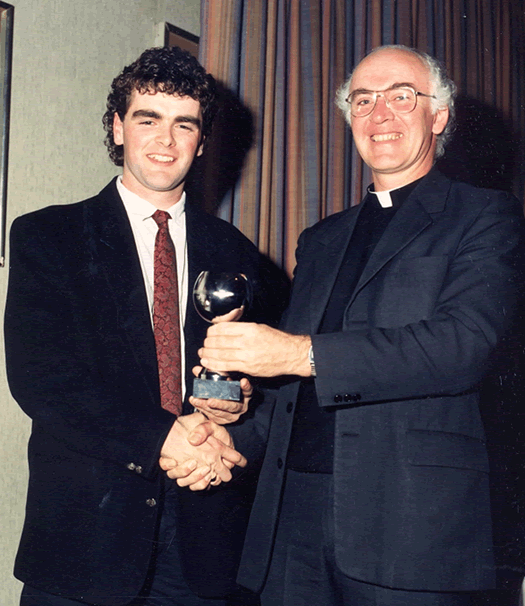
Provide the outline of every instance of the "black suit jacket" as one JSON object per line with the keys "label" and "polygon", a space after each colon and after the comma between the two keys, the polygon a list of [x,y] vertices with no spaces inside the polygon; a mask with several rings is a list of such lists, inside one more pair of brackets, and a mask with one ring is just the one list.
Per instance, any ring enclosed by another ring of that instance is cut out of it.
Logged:
{"label": "black suit jacket", "polygon": [[[296,334],[312,334],[317,376],[315,383],[320,406],[335,408],[334,482],[335,556],[338,567],[349,577],[369,583],[406,590],[455,591],[492,587],[494,574],[487,451],[478,402],[478,386],[490,354],[513,314],[521,273],[523,234],[522,208],[510,195],[452,182],[435,170],[422,180],[394,216],[372,254],[345,309],[342,333],[316,335],[361,207],[331,216],[300,235],[291,303],[281,328]],[[282,485],[299,381],[293,381],[280,388],[238,578],[242,584],[257,590],[263,585],[277,522]]]}
{"label": "black suit jacket", "polygon": [[[161,407],[154,339],[140,265],[129,221],[113,180],[98,196],[77,204],[50,207],[18,218],[11,229],[11,267],[5,321],[5,333],[8,377],[13,396],[33,421],[29,449],[30,475],[26,518],[15,568],[16,577],[32,586],[48,592],[107,606],[127,603],[139,592],[145,580],[158,521],[162,476],[158,467],[159,450],[175,418]],[[250,501],[240,481],[215,491],[198,494],[180,490],[181,525],[179,535],[182,561],[192,590],[207,596],[221,595],[232,590]],[[200,270],[241,271],[252,278],[257,299],[264,300],[280,291],[270,277],[270,270],[253,245],[234,227],[199,210],[190,200],[186,205],[189,281],[191,286]],[[196,314],[189,296],[185,328],[188,393],[191,393],[191,370],[209,325]],[[247,422],[233,429],[237,446],[254,462],[261,453],[262,440]],[[263,306],[255,301],[254,311]]]}

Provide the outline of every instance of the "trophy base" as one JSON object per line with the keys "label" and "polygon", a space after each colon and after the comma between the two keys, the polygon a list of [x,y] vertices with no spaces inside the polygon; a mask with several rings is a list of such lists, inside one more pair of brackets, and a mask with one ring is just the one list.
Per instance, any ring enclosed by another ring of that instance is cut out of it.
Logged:
{"label": "trophy base", "polygon": [[241,389],[239,381],[227,380],[214,380],[195,378],[193,384],[193,396],[197,398],[206,399],[210,399],[211,398],[224,400],[239,401],[241,400]]}

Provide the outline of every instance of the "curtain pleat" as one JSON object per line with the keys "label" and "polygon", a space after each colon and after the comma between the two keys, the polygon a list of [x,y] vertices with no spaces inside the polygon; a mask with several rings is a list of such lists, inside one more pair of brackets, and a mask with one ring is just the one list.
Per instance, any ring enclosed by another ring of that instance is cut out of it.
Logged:
{"label": "curtain pleat", "polygon": [[[242,173],[225,195],[221,185],[224,179],[224,139],[243,140],[241,130],[249,127],[235,123],[234,111],[223,117],[206,154],[203,176],[209,209],[218,201],[217,214],[238,226],[260,249],[290,273],[295,264],[294,251],[300,231],[321,219],[359,202],[372,175],[352,148],[350,132],[334,103],[335,92],[355,64],[367,52],[380,44],[404,44],[428,52],[445,63],[462,96],[496,112],[515,135],[509,143],[517,163],[509,185],[523,200],[525,184],[525,142],[525,105],[523,101],[525,82],[525,11],[521,0],[202,0],[200,60],[211,73],[239,98],[250,117],[253,140],[249,149],[229,150],[228,155],[243,152]],[[233,119],[233,126],[228,126],[227,118]]]}

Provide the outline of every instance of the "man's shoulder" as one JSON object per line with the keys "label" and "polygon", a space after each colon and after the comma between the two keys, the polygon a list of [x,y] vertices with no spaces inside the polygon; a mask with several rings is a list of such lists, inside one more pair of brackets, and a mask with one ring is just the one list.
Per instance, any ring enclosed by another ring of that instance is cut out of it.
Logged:
{"label": "man's shoulder", "polygon": [[115,208],[120,200],[115,184],[115,180],[113,180],[97,194],[81,201],[62,204],[55,204],[21,215],[14,220],[11,229],[11,236],[15,239],[28,237],[32,234],[39,237],[55,237],[69,241],[80,238],[87,225],[93,221],[95,217],[106,216],[110,208]]}
{"label": "man's shoulder", "polygon": [[[461,229],[477,229],[481,226],[497,226],[500,231],[504,230],[508,233],[520,233],[523,238],[525,225],[523,207],[515,195],[508,191],[478,187],[469,183],[451,180],[450,188],[442,215],[443,221],[451,221]],[[433,220],[438,221],[439,215],[433,215]]]}
{"label": "man's shoulder", "polygon": [[186,213],[190,231],[195,225],[199,225],[198,234],[205,234],[212,239],[223,240],[224,238],[237,240],[251,247],[254,246],[252,242],[239,229],[229,222],[223,219],[206,212],[200,205],[198,200],[192,198],[187,200],[186,205]]}
{"label": "man's shoulder", "polygon": [[330,233],[334,230],[345,226],[358,213],[359,206],[357,205],[330,215],[322,219],[313,225],[307,228],[302,232],[301,236],[306,237],[314,235],[319,236]]}
{"label": "man's shoulder", "polygon": [[438,170],[434,168],[421,182],[419,186],[414,190],[413,195],[417,198],[430,200],[439,197],[446,206],[457,206],[462,207],[467,211],[475,213],[492,203],[514,206],[520,205],[517,199],[511,192],[493,189],[483,188],[470,183],[452,179],[442,173]]}
{"label": "man's shoulder", "polygon": [[472,184],[460,181],[451,181],[451,186],[450,190],[452,195],[454,195],[459,199],[472,201],[475,203],[483,204],[487,202],[498,201],[506,202],[514,204],[518,203],[518,201],[514,194],[508,191],[495,189],[490,189],[476,186]]}
{"label": "man's shoulder", "polygon": [[16,218],[13,222],[12,228],[15,232],[22,229],[30,229],[75,230],[75,226],[79,226],[83,221],[86,211],[92,210],[96,213],[97,208],[112,202],[118,194],[113,180],[103,189],[98,194],[77,202],[52,205],[23,214]]}

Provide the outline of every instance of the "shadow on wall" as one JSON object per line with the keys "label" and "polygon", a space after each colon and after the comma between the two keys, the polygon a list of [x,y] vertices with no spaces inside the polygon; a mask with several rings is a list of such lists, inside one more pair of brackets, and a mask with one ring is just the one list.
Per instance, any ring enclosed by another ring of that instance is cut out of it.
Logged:
{"label": "shadow on wall", "polygon": [[[525,470],[523,463],[525,455],[525,372],[525,270],[522,277],[523,291],[520,298],[520,309],[516,321],[493,354],[490,366],[480,387],[480,408],[486,431],[487,448],[489,454],[494,540],[496,552],[498,590],[488,592],[479,603],[488,606],[515,606],[525,570]],[[516,189],[521,165],[519,135],[496,109],[466,96],[458,96],[456,103],[457,124],[454,135],[446,149],[445,156],[437,161],[437,167],[450,178],[460,180],[479,187],[512,191]]]}
{"label": "shadow on wall", "polygon": [[[248,153],[254,144],[255,136],[253,114],[230,89],[218,82],[219,108],[209,140],[205,144],[204,154],[195,161],[188,179],[186,188],[190,196],[201,201],[203,209],[215,216],[223,199],[228,192],[234,189],[241,175]],[[259,273],[263,284],[272,284],[272,292],[265,292],[260,302],[254,302],[252,308],[248,313],[254,318],[265,317],[267,323],[273,326],[277,326],[288,302],[290,281],[286,273],[264,254],[265,261],[259,266]]]}
{"label": "shadow on wall", "polygon": [[[446,149],[445,156],[437,161],[437,167],[448,177],[482,187],[512,191],[516,187],[519,167],[525,163],[525,158],[520,158],[519,134],[514,132],[509,121],[496,109],[470,97],[459,95],[456,100],[456,128],[452,139]],[[251,110],[229,89],[218,81],[219,109],[211,136],[207,142],[204,155],[195,162],[188,180],[187,189],[199,196],[208,212],[215,214],[227,192],[234,188],[241,175],[247,156],[255,141],[254,117]]]}
{"label": "shadow on wall", "polygon": [[448,177],[466,182],[479,187],[512,191],[518,163],[518,135],[514,133],[509,122],[494,108],[470,97],[459,95],[456,100],[456,127],[453,138],[447,146],[445,156],[437,161],[437,167]]}
{"label": "shadow on wall", "polygon": [[219,110],[214,122],[213,130],[205,146],[205,153],[195,162],[188,180],[187,190],[203,200],[204,209],[214,215],[227,192],[234,188],[241,175],[247,155],[254,143],[255,137],[253,114],[230,89],[218,81]]}

